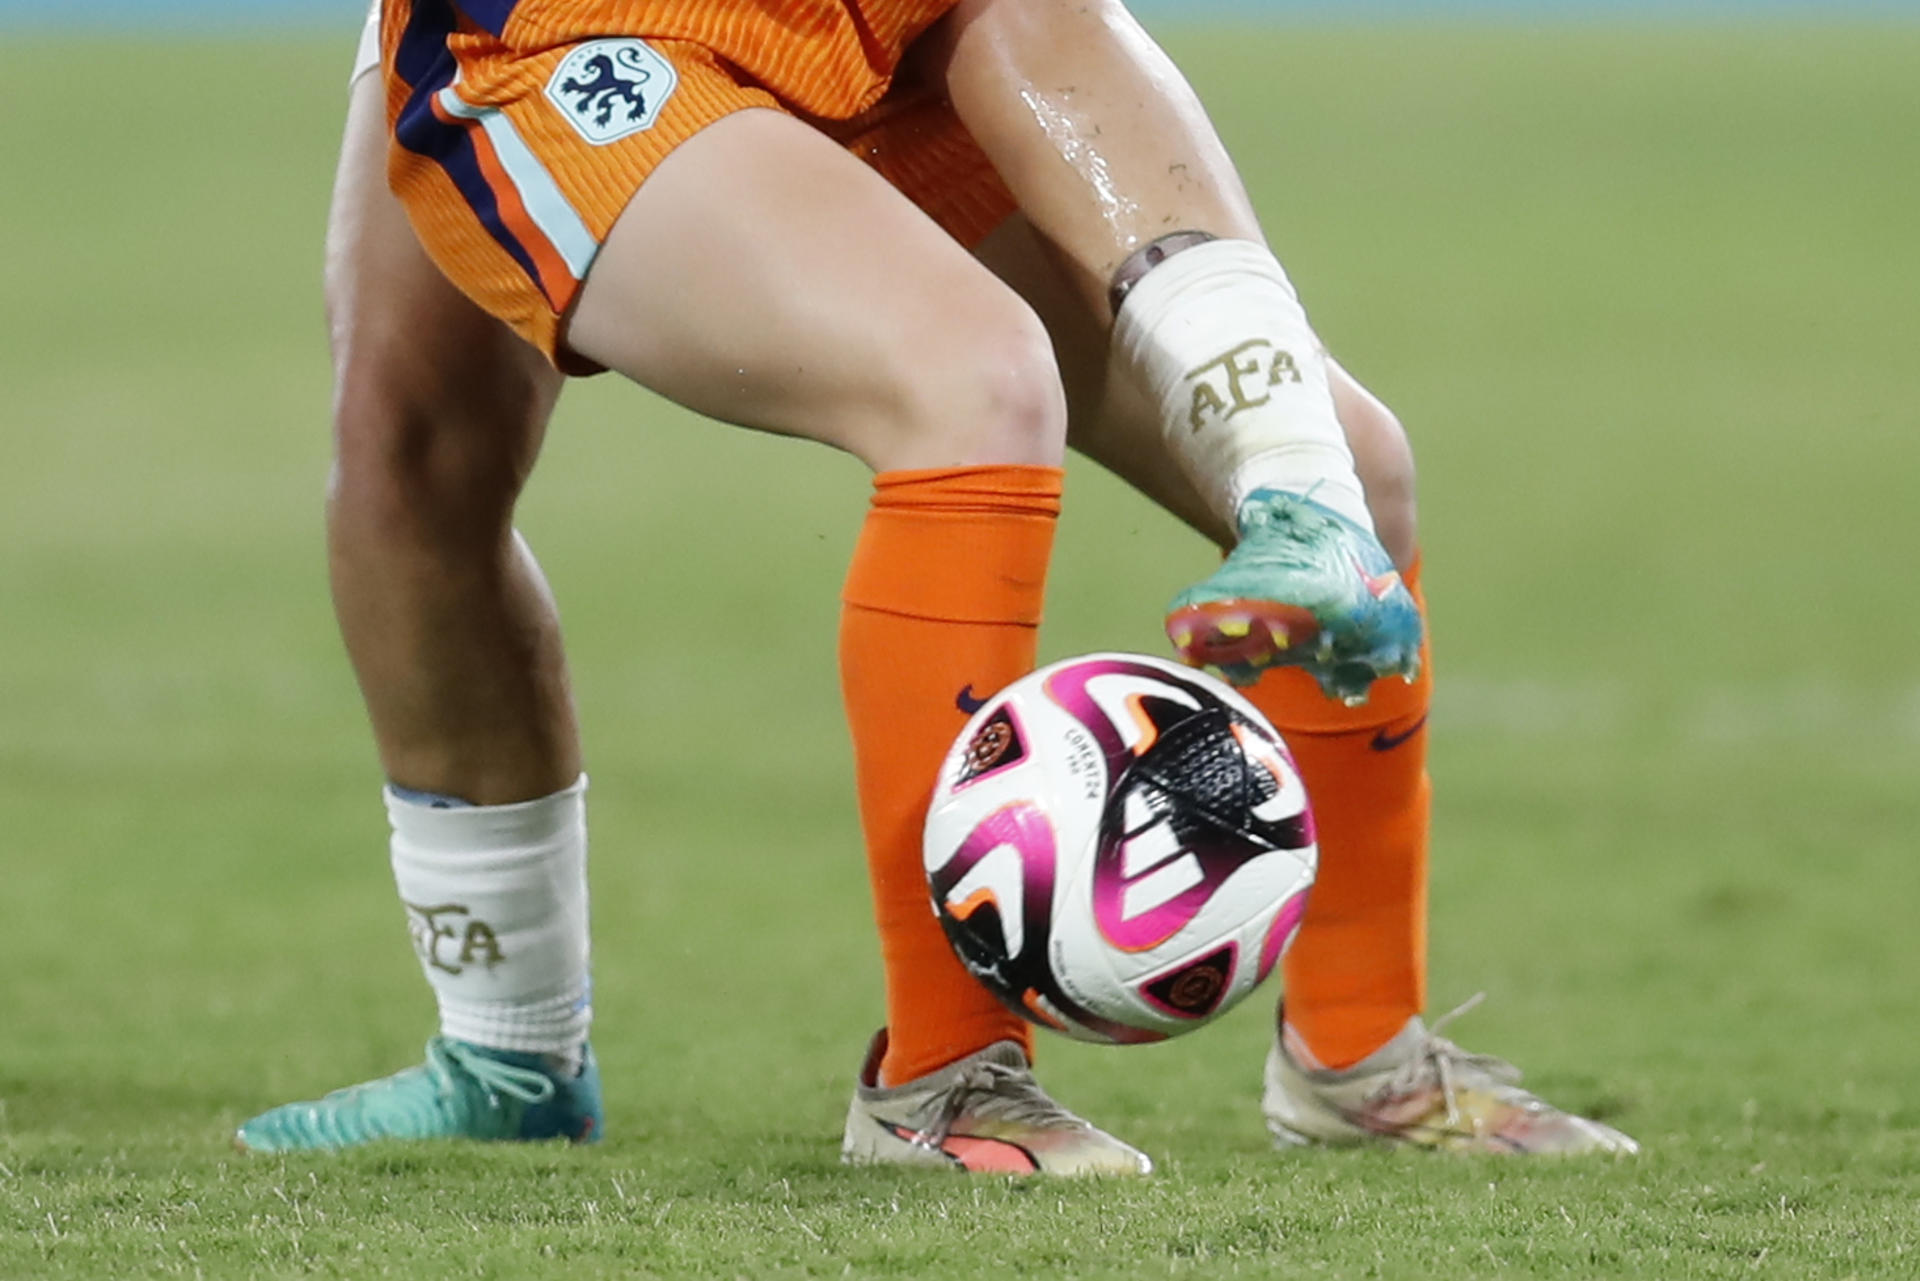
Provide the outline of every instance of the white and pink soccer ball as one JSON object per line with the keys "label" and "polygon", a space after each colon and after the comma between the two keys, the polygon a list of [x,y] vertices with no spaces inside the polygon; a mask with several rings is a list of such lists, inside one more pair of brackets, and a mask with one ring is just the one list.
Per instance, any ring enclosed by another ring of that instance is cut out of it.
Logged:
{"label": "white and pink soccer ball", "polygon": [[970,720],[941,767],[925,829],[924,856],[934,910],[964,965],[1008,1006],[1031,1020],[1082,1040],[1110,1043],[1154,1042],[1204,1026],[1246,996],[1274,967],[1299,926],[1316,866],[1314,829],[1305,790],[1281,737],[1248,702],[1219,680],[1161,659],[1113,652],[1066,660],[1036,671],[993,696]]}

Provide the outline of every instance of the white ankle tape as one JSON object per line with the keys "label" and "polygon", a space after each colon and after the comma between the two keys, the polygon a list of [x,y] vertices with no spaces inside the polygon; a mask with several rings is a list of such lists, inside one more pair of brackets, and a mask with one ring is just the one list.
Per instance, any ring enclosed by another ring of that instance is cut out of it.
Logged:
{"label": "white ankle tape", "polygon": [[1147,272],[1129,292],[1114,324],[1114,355],[1141,383],[1159,418],[1167,447],[1217,514],[1231,524],[1248,493],[1267,486],[1305,493],[1370,531],[1373,527],[1347,441],[1334,411],[1325,353],[1280,263],[1263,245],[1241,240],[1214,240],[1177,252]]}
{"label": "white ankle tape", "polygon": [[443,1034],[499,1049],[564,1053],[583,1043],[591,1020],[584,797],[585,776],[562,792],[521,804],[437,809],[402,798],[388,788],[386,802],[392,829],[391,862],[417,955],[439,1003]]}

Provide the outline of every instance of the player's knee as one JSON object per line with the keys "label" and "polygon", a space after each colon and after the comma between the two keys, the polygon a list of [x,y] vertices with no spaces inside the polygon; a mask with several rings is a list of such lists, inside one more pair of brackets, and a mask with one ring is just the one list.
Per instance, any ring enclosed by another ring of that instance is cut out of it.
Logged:
{"label": "player's knee", "polygon": [[493,401],[449,389],[418,386],[413,369],[368,360],[342,370],[334,407],[335,451],[329,505],[333,520],[373,526],[381,536],[431,543],[478,539],[495,541],[510,524],[512,508],[530,470],[544,416],[532,397],[516,397],[507,388]]}
{"label": "player's knee", "polygon": [[948,376],[958,385],[946,395],[968,395],[976,400],[978,409],[959,415],[945,415],[971,455],[960,460],[973,463],[1007,462],[1058,465],[1064,456],[1067,422],[1065,395],[1051,342],[1039,319],[1022,305],[1019,313],[981,336]]}
{"label": "player's knee", "polygon": [[1050,340],[1041,322],[1024,304],[1015,304],[989,320],[961,327],[924,346],[914,343],[915,357],[904,363],[897,376],[900,429],[890,432],[884,459],[868,459],[882,468],[1006,463],[1057,466],[1064,456],[1067,422],[1065,396]]}

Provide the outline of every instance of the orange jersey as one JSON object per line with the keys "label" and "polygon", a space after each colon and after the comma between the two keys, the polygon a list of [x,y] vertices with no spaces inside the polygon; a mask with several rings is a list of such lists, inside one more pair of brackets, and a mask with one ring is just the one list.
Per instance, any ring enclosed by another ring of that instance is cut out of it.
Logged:
{"label": "orange jersey", "polygon": [[603,239],[640,185],[671,150],[728,113],[757,106],[797,113],[852,150],[961,242],[972,245],[1014,210],[1013,200],[937,88],[897,77],[905,51],[955,0],[458,0],[385,0],[380,51],[394,136],[388,174],[429,254],[458,287],[566,368],[588,369],[564,351],[563,321]]}
{"label": "orange jersey", "polygon": [[531,53],[608,36],[630,35],[665,41],[680,41],[705,48],[804,114],[844,120],[873,105],[883,95],[908,45],[954,5],[955,0],[515,0],[460,0],[456,7],[474,29],[516,53]]}

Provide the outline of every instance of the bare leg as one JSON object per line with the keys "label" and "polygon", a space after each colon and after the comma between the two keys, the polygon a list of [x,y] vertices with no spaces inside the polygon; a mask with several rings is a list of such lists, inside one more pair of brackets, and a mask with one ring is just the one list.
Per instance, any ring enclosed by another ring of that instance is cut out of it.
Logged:
{"label": "bare leg", "polygon": [[1340,375],[1331,365],[1282,266],[1266,246],[1241,181],[1195,95],[1172,64],[1121,5],[1110,0],[962,0],[945,31],[944,79],[957,113],[1006,180],[1041,243],[1059,258],[1082,309],[1111,325],[1114,367],[1144,401],[1159,428],[1158,458],[1179,469],[1216,530],[1231,529],[1237,537],[1226,561],[1169,603],[1168,635],[1183,657],[1248,684],[1270,665],[1298,665],[1310,671],[1329,698],[1364,703],[1375,678],[1416,671],[1422,621],[1385,545],[1341,415]]}
{"label": "bare leg", "polygon": [[[1193,488],[1183,471],[1168,461],[1158,420],[1130,380],[1114,377],[1106,317],[1074,289],[1030,223],[1018,214],[997,230],[978,248],[979,258],[1026,299],[1043,320],[1053,341],[1069,403],[1069,442],[1075,450],[1100,463],[1224,550],[1233,546],[1234,534]],[[1402,570],[1411,566],[1418,552],[1414,460],[1405,431],[1391,410],[1335,362],[1331,369],[1334,400],[1384,545]]]}
{"label": "bare leg", "polygon": [[[1030,1101],[1013,1134],[950,1159],[970,1168],[1012,1169],[984,1151],[1020,1152],[1025,1167],[1135,1174],[1151,1166],[1141,1153],[1058,1110],[1024,1077],[1032,1030],[965,971],[929,910],[921,844],[931,781],[965,718],[957,695],[996,689],[1031,670],[1065,438],[1065,405],[1046,335],[1035,313],[923,215],[845,151],[791,118],[747,110],[712,125],[671,154],[640,190],[612,232],[585,287],[570,334],[574,349],[702,412],[752,427],[801,435],[850,451],[880,472],[843,592],[841,671],[886,982],[888,1026],[868,1053],[842,1147],[849,1161],[949,1162],[919,1139],[933,1108],[973,1067],[945,1070],[970,1059],[999,1064],[997,1091],[1019,1088]],[[966,1126],[970,1117],[949,1108],[936,1124]],[[657,297],[684,300],[670,317],[658,314]]]}
{"label": "bare leg", "polygon": [[862,1109],[908,1107],[906,1097],[887,1093],[1000,1042],[1027,1043],[1028,1028],[965,972],[928,909],[920,844],[931,780],[965,718],[955,699],[963,689],[994,690],[1030,670],[1064,452],[1065,404],[1044,328],[1023,301],[871,170],[812,128],[770,110],[745,110],[709,126],[668,156],[631,201],[602,248],[575,312],[569,342],[580,353],[714,418],[826,442],[856,455],[880,473],[843,592],[841,670],[887,986],[887,1032],[849,1129],[849,1152],[858,1159],[912,1159],[910,1148]]}
{"label": "bare leg", "polygon": [[404,787],[495,805],[549,795],[574,782],[582,766],[555,608],[539,568],[511,525],[512,508],[537,453],[561,380],[536,352],[458,293],[425,256],[384,177],[386,135],[379,77],[365,76],[354,90],[329,229],[327,288],[336,376],[336,462],[328,505],[329,566],[337,615],[367,705],[386,777]]}
{"label": "bare leg", "polygon": [[[256,1152],[327,1148],[387,1138],[503,1137],[595,1139],[602,1127],[597,1073],[585,1043],[591,1021],[585,827],[578,740],[554,606],[536,563],[511,526],[512,507],[538,450],[561,380],[532,349],[457,292],[425,256],[385,180],[386,130],[379,76],[363,73],[353,89],[327,238],[327,294],[336,377],[336,461],[328,503],[329,566],[337,617],[367,705],[383,769],[396,786],[471,803],[448,808],[388,794],[392,868],[424,974],[440,1006],[440,1034],[429,1044],[430,1073],[415,1069],[324,1099],[275,1108],[246,1122],[235,1141]],[[473,1074],[482,1059],[496,1072],[544,1071],[552,1088],[544,1106],[527,1111]]]}
{"label": "bare leg", "polygon": [[1197,97],[1180,72],[1119,2],[1108,0],[963,0],[948,21],[947,86],[956,110],[999,169],[1040,238],[1062,254],[1072,289],[1095,315],[1108,319],[1108,289],[1122,262],[1160,236],[1190,229],[1241,240],[1264,241],[1244,186]]}
{"label": "bare leg", "polygon": [[[1045,332],[1030,308],[867,167],[814,130],[778,112],[751,110],[727,116],[667,158],[628,207],[603,248],[582,293],[568,337],[576,351],[700,412],[731,423],[819,440],[854,454],[877,470],[985,463],[1057,463],[1063,446],[1064,408]],[[656,305],[661,296],[678,300],[669,312]]]}

